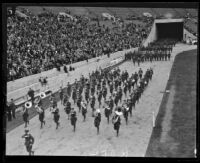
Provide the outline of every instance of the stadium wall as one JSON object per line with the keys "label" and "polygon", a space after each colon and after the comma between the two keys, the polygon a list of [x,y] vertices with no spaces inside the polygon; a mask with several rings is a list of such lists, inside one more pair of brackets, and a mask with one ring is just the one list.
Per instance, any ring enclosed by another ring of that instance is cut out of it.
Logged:
{"label": "stadium wall", "polygon": [[193,40],[197,39],[197,37],[188,31],[189,30],[184,29],[184,41],[187,41],[189,39]]}
{"label": "stadium wall", "polygon": [[147,38],[143,44],[144,47],[147,47],[149,43],[154,41],[157,40],[156,26],[155,21],[154,21],[153,25],[149,34]]}

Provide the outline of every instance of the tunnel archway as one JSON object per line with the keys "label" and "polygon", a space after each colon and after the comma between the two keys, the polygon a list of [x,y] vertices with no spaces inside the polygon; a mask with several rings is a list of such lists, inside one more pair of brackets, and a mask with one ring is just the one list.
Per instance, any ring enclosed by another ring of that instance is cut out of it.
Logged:
{"label": "tunnel archway", "polygon": [[183,40],[183,22],[168,22],[166,23],[156,23],[157,35],[157,40],[168,38],[178,39],[176,40],[181,41]]}

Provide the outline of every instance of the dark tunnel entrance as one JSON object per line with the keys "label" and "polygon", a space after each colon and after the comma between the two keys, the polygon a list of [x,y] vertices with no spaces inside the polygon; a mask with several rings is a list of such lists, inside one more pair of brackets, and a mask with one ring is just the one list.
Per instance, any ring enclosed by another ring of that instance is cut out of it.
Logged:
{"label": "dark tunnel entrance", "polygon": [[177,23],[158,23],[156,24],[157,28],[157,37],[158,41],[160,39],[171,38],[179,40],[177,41],[182,41],[183,39],[183,22],[178,22],[180,23],[175,22]]}

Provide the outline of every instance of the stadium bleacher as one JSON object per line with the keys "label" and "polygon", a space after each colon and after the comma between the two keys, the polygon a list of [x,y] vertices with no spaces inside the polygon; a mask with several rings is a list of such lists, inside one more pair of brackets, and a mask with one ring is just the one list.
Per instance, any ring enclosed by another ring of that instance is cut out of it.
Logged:
{"label": "stadium bleacher", "polygon": [[[188,13],[191,18],[186,20],[184,26],[190,32],[196,35],[197,31],[197,24],[194,19],[197,14],[196,10],[192,9],[179,9],[175,8],[171,9],[165,8],[160,9],[154,8],[128,8],[96,7],[33,7],[29,6],[27,7],[19,7],[18,10],[29,17],[27,18],[20,18],[19,16],[9,17],[7,23],[7,27],[8,38],[7,42],[8,46],[7,53],[8,81],[14,80],[54,68],[59,68],[61,66],[99,56],[125,49],[132,48],[140,46],[150,31],[153,23],[154,17],[162,17],[171,16],[172,18],[185,17]],[[101,14],[103,13],[108,13],[123,20],[123,23],[113,23],[113,21],[103,21]],[[58,21],[57,16],[59,12],[66,12],[70,14],[78,20],[77,22],[67,19],[63,22]],[[145,13],[150,13],[153,17],[151,18],[147,18],[142,15]],[[136,20],[125,20],[129,16],[135,16]],[[98,22],[87,18],[93,18],[98,16]]]}
{"label": "stadium bleacher", "polygon": [[[143,33],[140,31],[149,32],[148,23],[152,23],[154,21],[143,21],[143,26],[137,24],[131,27],[134,29],[128,28],[127,23],[120,27],[116,23],[115,25],[121,32],[117,34],[112,32],[112,27],[108,27],[98,26],[98,23],[84,18],[83,14],[87,12],[87,9],[74,8],[70,8],[70,12],[75,12],[78,14],[73,16],[79,21],[75,22],[66,18],[64,22],[60,22],[57,18],[57,14],[54,13],[59,9],[48,7],[48,10],[43,8],[39,15],[34,16],[27,10],[22,10],[22,14],[27,14],[28,18],[20,18],[19,16],[9,17],[8,20],[8,26],[7,30],[8,34],[8,47],[7,51],[8,63],[8,81],[39,73],[53,68],[57,68],[64,65],[84,60],[109,53],[138,46],[143,42]],[[98,10],[100,15],[100,13],[109,11],[108,9],[102,8]],[[137,38],[133,40],[130,36],[133,36]]]}

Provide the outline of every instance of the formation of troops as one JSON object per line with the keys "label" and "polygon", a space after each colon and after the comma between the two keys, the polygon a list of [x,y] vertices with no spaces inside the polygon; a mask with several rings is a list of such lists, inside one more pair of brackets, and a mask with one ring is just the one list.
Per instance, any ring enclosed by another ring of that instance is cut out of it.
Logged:
{"label": "formation of troops", "polygon": [[149,43],[147,47],[140,47],[136,53],[136,51],[125,54],[125,59],[128,60],[132,60],[134,65],[137,63],[139,67],[141,62],[150,61],[150,62],[155,61],[165,61],[170,60],[171,56],[172,50],[176,43],[176,40],[172,39],[164,39],[166,40],[161,40],[150,43]]}
{"label": "formation of troops", "polygon": [[[91,111],[91,115],[88,115],[94,118],[94,125],[97,129],[97,134],[99,134],[99,129],[101,121],[102,114],[106,117],[108,125],[111,118],[113,125],[115,131],[118,137],[121,121],[121,116],[123,115],[127,126],[128,124],[128,116],[132,117],[132,110],[138,102],[143,92],[152,78],[153,72],[152,68],[146,70],[144,73],[140,67],[139,71],[131,75],[126,71],[126,70],[122,72],[118,67],[112,71],[108,70],[97,70],[89,74],[89,78],[82,76],[78,82],[77,78],[72,86],[68,83],[65,90],[61,87],[59,91],[59,98],[64,108],[68,120],[70,120],[73,127],[74,133],[76,129],[77,115],[79,113],[81,113],[83,117],[83,122],[85,122],[89,110]],[[47,96],[43,93],[41,93],[40,97],[34,100],[35,108],[39,116],[41,130],[45,124],[45,110],[42,103],[43,99]],[[56,130],[60,125],[60,116],[59,109],[57,103],[58,99],[56,99],[55,95],[51,94],[49,99],[50,103],[50,110],[53,115],[53,119],[56,125]],[[23,109],[23,117],[25,124],[25,128],[29,124],[28,115],[29,117],[28,110],[34,105],[30,102],[27,102]],[[33,143],[25,143],[28,152],[31,155],[35,152],[31,151]],[[24,140],[34,142],[32,139],[26,139]],[[125,98],[123,101],[123,94]],[[29,132],[27,129],[24,131]]]}
{"label": "formation of troops", "polygon": [[[140,67],[137,72],[130,74],[126,70],[121,72],[119,67],[113,70],[109,69],[101,69],[94,71],[87,77],[81,76],[79,82],[76,78],[75,81],[71,86],[69,82],[64,90],[61,86],[59,92],[59,99],[55,97],[55,94],[51,94],[49,99],[50,103],[50,110],[53,116],[53,119],[56,125],[56,130],[60,125],[60,112],[57,103],[60,100],[66,114],[67,119],[70,120],[74,133],[76,130],[76,125],[78,117],[77,115],[81,114],[83,118],[83,124],[89,115],[94,118],[94,126],[97,130],[97,134],[99,134],[102,117],[104,115],[109,126],[111,120],[113,127],[116,132],[116,136],[118,137],[121,123],[123,116],[127,126],[129,117],[132,117],[132,111],[139,102],[141,96],[151,80],[153,75],[153,70],[151,67],[144,72]],[[130,59],[139,54],[141,58],[141,52],[145,52],[145,56],[148,52],[150,54],[158,51],[159,56],[163,56],[160,54],[171,53],[172,49],[176,42],[172,40],[168,40],[167,42],[163,41],[151,43],[148,47],[144,48],[140,48],[139,53],[130,53],[126,55],[126,59]],[[26,103],[23,109],[23,117],[25,124],[25,128],[29,123],[28,116],[29,118],[28,110],[34,104],[39,116],[39,120],[41,125],[40,128],[43,128],[43,125],[45,125],[45,110],[43,104],[43,100],[46,96],[45,93],[41,93],[40,97],[35,99],[33,103],[30,101]],[[24,139],[30,143],[25,143],[25,144],[30,155],[34,153],[32,150],[32,145],[34,141],[30,134],[28,134],[30,138]],[[24,131],[28,133],[28,129]],[[146,55],[145,58],[149,58]],[[90,115],[87,114],[90,112]]]}

